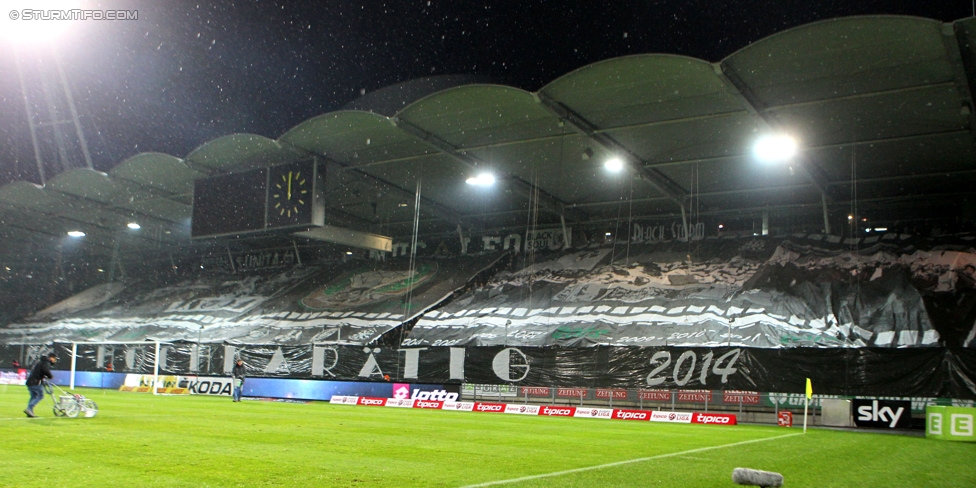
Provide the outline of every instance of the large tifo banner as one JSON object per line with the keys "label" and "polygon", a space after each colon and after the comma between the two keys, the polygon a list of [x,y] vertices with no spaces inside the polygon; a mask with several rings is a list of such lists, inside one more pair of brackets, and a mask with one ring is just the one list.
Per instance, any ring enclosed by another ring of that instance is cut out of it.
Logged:
{"label": "large tifo banner", "polygon": [[[213,343],[303,345],[330,343],[366,345],[397,342],[404,347],[462,346],[579,347],[608,346],[668,347],[833,348],[976,348],[976,251],[972,250],[976,235],[929,241],[894,233],[854,239],[821,235],[731,238],[710,237],[694,242],[660,241],[658,231],[629,243],[563,249],[555,230],[531,234],[481,238],[481,252],[442,245],[424,247],[412,267],[400,244],[390,258],[302,261],[288,252],[227,257],[227,267],[205,263],[176,277],[163,273],[94,286],[0,330],[0,343],[183,341]],[[526,253],[526,246],[547,251]]]}
{"label": "large tifo banner", "polygon": [[[322,343],[367,344],[442,301],[499,258],[500,254],[418,259],[412,270],[407,259],[381,261],[354,259],[297,266],[294,255],[274,256],[242,260],[234,266],[240,272],[211,271],[206,267],[194,277],[171,277],[164,274],[148,279],[108,283],[96,286],[36,313],[22,323],[0,328],[0,343],[20,343],[87,342],[192,341],[201,343],[286,344],[294,345]],[[250,270],[246,265],[255,261],[282,264]]]}
{"label": "large tifo banner", "polygon": [[[811,348],[772,349],[728,347],[704,348],[635,348],[604,346],[584,348],[484,347],[442,347],[392,348],[328,345],[292,346],[244,346],[179,343],[160,345],[158,362],[155,345],[77,345],[76,368],[80,371],[104,370],[110,363],[115,372],[150,374],[157,364],[161,375],[229,375],[235,356],[244,359],[249,376],[256,377],[455,384],[464,383],[593,388],[692,389],[802,392],[807,378],[812,379],[816,393],[851,396],[945,397],[976,400],[976,351],[941,348],[908,349],[852,348],[815,349]],[[19,351],[18,347],[4,346],[0,348],[0,360],[7,364]],[[67,362],[71,358],[70,344],[58,344],[59,355]],[[29,348],[31,358],[41,357],[43,346]]]}
{"label": "large tifo banner", "polygon": [[[546,254],[495,274],[487,283],[422,316],[405,339],[403,346],[493,346],[498,345],[586,347],[597,345],[624,346],[733,346],[775,348],[806,347],[822,348],[976,346],[976,325],[971,312],[976,302],[976,256],[969,241],[946,242],[942,249],[916,247],[916,242],[904,236],[889,234],[847,241],[838,236],[803,235],[780,238],[706,239],[695,243],[659,242],[575,249]],[[863,246],[858,252],[852,251],[852,243]]]}

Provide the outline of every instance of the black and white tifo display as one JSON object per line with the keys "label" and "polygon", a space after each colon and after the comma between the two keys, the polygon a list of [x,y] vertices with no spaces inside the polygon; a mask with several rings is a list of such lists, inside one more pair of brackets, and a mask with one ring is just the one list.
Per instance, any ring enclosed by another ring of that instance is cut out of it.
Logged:
{"label": "black and white tifo display", "polygon": [[[736,389],[766,391],[802,391],[805,377],[812,378],[821,394],[976,397],[976,254],[973,236],[954,236],[931,240],[890,233],[854,239],[820,235],[769,236],[661,242],[629,242],[529,253],[504,239],[484,238],[482,249],[431,242],[421,249],[412,278],[405,257],[305,264],[295,256],[271,260],[275,266],[232,266],[233,271],[201,273],[190,281],[111,283],[87,291],[0,330],[3,358],[12,357],[23,343],[38,351],[53,343],[79,343],[79,370],[102,368],[106,357],[127,354],[125,364],[114,364],[116,369],[144,370],[153,348],[119,344],[107,355],[101,341],[162,341],[166,373],[223,374],[231,356],[244,356],[263,376],[360,380],[394,379],[436,383],[505,383],[531,386]],[[492,240],[513,245],[491,249]]]}

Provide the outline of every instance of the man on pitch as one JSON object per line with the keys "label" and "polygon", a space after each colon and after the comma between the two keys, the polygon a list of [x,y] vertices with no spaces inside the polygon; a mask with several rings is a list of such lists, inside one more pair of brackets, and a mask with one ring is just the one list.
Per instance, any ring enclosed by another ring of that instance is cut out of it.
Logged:
{"label": "man on pitch", "polygon": [[54,378],[50,367],[55,364],[57,360],[57,356],[52,350],[47,356],[40,359],[34,366],[26,381],[26,385],[30,393],[30,399],[27,408],[23,411],[27,416],[32,418],[36,416],[33,411],[34,407],[43,400],[44,392],[43,381]]}
{"label": "man on pitch", "polygon": [[233,402],[240,402],[241,400],[243,384],[246,376],[246,368],[242,359],[238,358],[235,362],[235,364],[232,370],[233,386]]}

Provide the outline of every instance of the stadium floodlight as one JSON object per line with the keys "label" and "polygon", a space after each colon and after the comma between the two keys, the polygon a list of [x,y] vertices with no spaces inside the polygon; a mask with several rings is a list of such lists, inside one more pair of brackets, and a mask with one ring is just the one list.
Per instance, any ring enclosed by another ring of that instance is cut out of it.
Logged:
{"label": "stadium floodlight", "polygon": [[133,230],[137,230],[141,228],[140,224],[139,224],[135,222],[129,222],[127,225],[128,228]]}
{"label": "stadium floodlight", "polygon": [[75,13],[80,7],[78,0],[15,0],[4,3],[4,15],[0,16],[0,33],[10,41],[20,44],[33,44],[49,42],[54,40],[78,21],[75,17]]}
{"label": "stadium floodlight", "polygon": [[492,186],[495,182],[495,177],[490,173],[485,172],[473,177],[468,178],[466,181],[467,184],[475,186]]}
{"label": "stadium floodlight", "polygon": [[618,157],[613,157],[604,161],[604,168],[611,172],[615,173],[619,172],[623,170],[625,165],[623,160]]}
{"label": "stadium floodlight", "polygon": [[82,231],[74,230],[66,232],[68,233],[66,234],[71,237],[76,238],[85,237],[86,233]]}
{"label": "stadium floodlight", "polygon": [[793,137],[782,134],[762,136],[757,142],[754,147],[754,154],[760,161],[773,163],[789,161],[797,152],[797,142]]}

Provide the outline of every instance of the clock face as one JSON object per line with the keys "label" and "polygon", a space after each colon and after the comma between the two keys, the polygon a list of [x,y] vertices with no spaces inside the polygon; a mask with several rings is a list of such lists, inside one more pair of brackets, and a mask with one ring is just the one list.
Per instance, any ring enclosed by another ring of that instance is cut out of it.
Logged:
{"label": "clock face", "polygon": [[280,173],[272,183],[271,194],[272,212],[281,217],[290,218],[299,215],[306,207],[306,203],[311,197],[307,176],[301,171],[288,170]]}
{"label": "clock face", "polygon": [[268,178],[266,216],[267,228],[287,227],[301,225],[311,224],[314,218],[316,183],[316,171],[314,165],[309,163],[297,163],[269,168]]}

